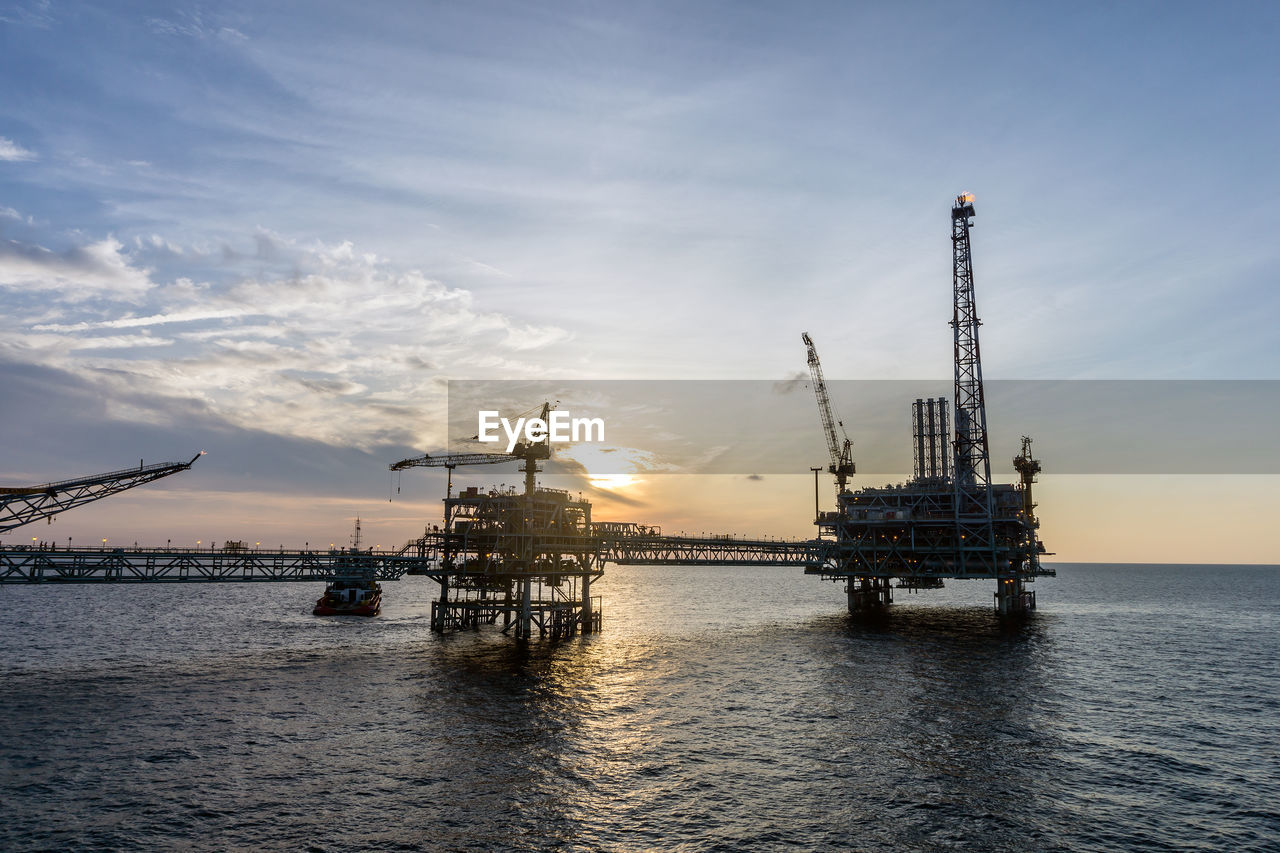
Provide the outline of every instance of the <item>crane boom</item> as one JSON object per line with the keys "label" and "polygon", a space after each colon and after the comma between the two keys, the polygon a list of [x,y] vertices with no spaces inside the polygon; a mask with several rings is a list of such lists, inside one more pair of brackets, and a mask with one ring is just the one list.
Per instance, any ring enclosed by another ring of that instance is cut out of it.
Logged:
{"label": "crane boom", "polygon": [[[515,443],[510,453],[501,454],[485,453],[446,453],[435,456],[427,455],[402,460],[389,466],[391,471],[399,471],[413,467],[445,467],[450,471],[446,495],[450,494],[452,469],[460,465],[494,464],[514,460],[522,460],[525,466],[521,469],[525,474],[525,495],[531,500],[536,488],[537,461],[549,459],[551,454],[550,437],[547,433],[541,439]],[[545,401],[540,408],[540,420],[545,424],[554,405]]]}
{"label": "crane boom", "polygon": [[402,460],[389,466],[393,472],[415,467],[451,467],[487,464],[493,464],[511,461],[517,461],[524,457],[512,454],[468,453],[447,453],[434,455],[425,454],[421,456]]}
{"label": "crane boom", "polygon": [[48,483],[33,486],[0,488],[0,534],[34,521],[47,518],[92,501],[190,469],[194,462],[202,455],[203,451],[186,462],[169,462],[110,472],[91,476]]}
{"label": "crane boom", "polygon": [[807,349],[807,358],[812,377],[824,433],[827,442],[831,463],[828,469],[836,478],[839,491],[844,493],[848,477],[855,473],[855,467],[851,454],[851,442],[847,435],[842,421],[834,416],[831,403],[815,346],[808,332],[801,334]]}

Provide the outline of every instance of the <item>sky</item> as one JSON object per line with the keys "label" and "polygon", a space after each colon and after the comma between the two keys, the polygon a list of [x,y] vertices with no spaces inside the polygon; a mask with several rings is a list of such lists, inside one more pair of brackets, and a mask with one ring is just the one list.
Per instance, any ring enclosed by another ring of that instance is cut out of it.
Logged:
{"label": "sky", "polygon": [[[387,463],[446,446],[449,380],[789,380],[806,374],[802,330],[814,335],[829,379],[949,380],[951,369],[949,204],[962,191],[976,194],[974,257],[985,376],[1005,380],[1280,380],[1277,122],[1279,8],[1269,3],[427,3],[72,3],[20,0],[0,6],[0,381],[5,484],[41,482],[209,451],[191,471],[15,533],[84,542],[246,539],[292,545],[344,538],[357,513],[372,536],[398,545],[438,518],[443,476],[420,469],[392,479]],[[1175,454],[1159,475],[1054,473],[1052,441],[1041,439],[1043,536],[1063,560],[1275,562],[1280,539],[1260,522],[1278,509],[1276,474],[1190,474]],[[810,536],[812,484],[808,474],[681,474],[593,481],[570,467],[559,476],[596,500],[597,517],[662,524],[665,529]],[[1194,506],[1232,527],[1229,545],[1185,533]],[[458,473],[465,483],[516,481],[504,466]],[[823,443],[812,401],[810,407],[813,465],[822,463]],[[857,444],[859,400],[838,398]]]}

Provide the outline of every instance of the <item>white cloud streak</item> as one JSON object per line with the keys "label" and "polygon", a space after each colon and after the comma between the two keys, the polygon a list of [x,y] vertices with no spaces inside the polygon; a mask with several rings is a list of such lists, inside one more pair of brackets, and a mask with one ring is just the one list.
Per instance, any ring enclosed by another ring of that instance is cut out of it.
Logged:
{"label": "white cloud streak", "polygon": [[82,322],[71,324],[43,324],[31,326],[34,331],[57,332],[80,332],[95,329],[112,329],[135,328],[178,323],[187,323],[208,320],[241,317],[247,312],[232,309],[217,311],[204,311],[196,310],[180,311],[169,314],[158,314],[141,317],[131,317],[95,322]]}
{"label": "white cloud streak", "polygon": [[146,19],[146,24],[151,31],[159,35],[188,37],[200,40],[214,38],[232,42],[247,41],[247,36],[237,28],[207,22],[198,11],[184,11],[179,13],[177,20],[164,18],[150,17]]}
{"label": "white cloud streak", "polygon": [[0,137],[0,161],[20,162],[33,160],[37,159],[37,155],[33,152],[5,137]]}
{"label": "white cloud streak", "polygon": [[142,335],[128,335],[126,336],[111,336],[80,338],[71,343],[70,348],[76,350],[130,349],[141,347],[149,347],[168,346],[173,344],[173,340]]}

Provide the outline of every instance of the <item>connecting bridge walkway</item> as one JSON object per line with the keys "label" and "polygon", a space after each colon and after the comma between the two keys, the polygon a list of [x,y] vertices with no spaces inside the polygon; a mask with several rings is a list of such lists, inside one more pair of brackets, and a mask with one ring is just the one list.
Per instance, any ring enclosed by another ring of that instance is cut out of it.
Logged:
{"label": "connecting bridge walkway", "polygon": [[640,535],[601,538],[599,553],[602,561],[623,565],[761,565],[810,567],[822,564],[828,556],[831,543],[821,540],[741,539],[726,536],[694,537]]}
{"label": "connecting bridge walkway", "polygon": [[424,566],[425,558],[418,556],[384,552],[257,550],[184,550],[133,548],[100,549],[96,548],[48,549],[9,547],[0,549],[0,584],[29,583],[148,583],[181,582],[329,582],[341,579],[397,580],[407,572]]}

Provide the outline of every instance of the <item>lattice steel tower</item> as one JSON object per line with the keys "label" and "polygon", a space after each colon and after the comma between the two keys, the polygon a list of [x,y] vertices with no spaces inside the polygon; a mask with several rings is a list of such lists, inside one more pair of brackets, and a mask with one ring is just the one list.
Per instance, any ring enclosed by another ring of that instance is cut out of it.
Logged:
{"label": "lattice steel tower", "polygon": [[982,322],[977,318],[969,233],[974,215],[973,196],[967,193],[957,198],[952,210],[954,315],[951,323],[954,331],[954,368],[955,374],[954,403],[956,434],[956,479],[963,485],[984,488],[991,484],[990,465],[978,329]]}
{"label": "lattice steel tower", "polygon": [[973,195],[966,193],[957,198],[952,209],[953,271],[954,389],[955,457],[954,473],[956,518],[964,544],[961,548],[962,563],[974,557],[985,561],[985,551],[993,547],[991,477],[987,427],[979,342],[980,321],[977,317],[970,240],[970,230],[974,216]]}

